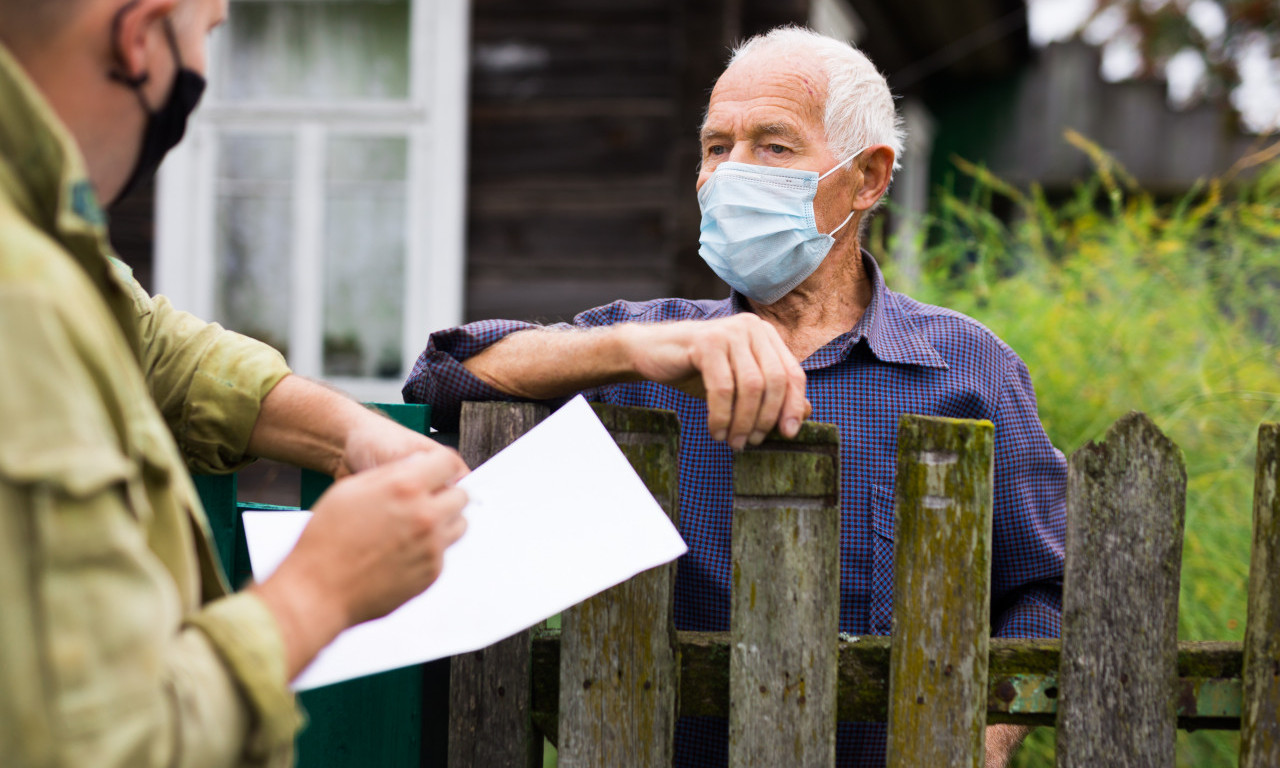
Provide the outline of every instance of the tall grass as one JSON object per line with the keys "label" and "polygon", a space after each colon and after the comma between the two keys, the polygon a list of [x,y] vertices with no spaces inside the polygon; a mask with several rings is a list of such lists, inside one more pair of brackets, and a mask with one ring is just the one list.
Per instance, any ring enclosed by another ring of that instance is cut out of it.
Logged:
{"label": "tall grass", "polygon": [[[1144,411],[1184,450],[1188,475],[1188,500],[1180,600],[1179,635],[1182,640],[1242,640],[1245,623],[1254,451],[1259,422],[1280,420],[1280,161],[1261,162],[1249,183],[1205,182],[1175,201],[1161,201],[1140,189],[1112,160],[1078,135],[1068,137],[1096,160],[1097,172],[1068,198],[1051,204],[1039,188],[1016,189],[979,167],[956,161],[973,185],[967,194],[942,193],[933,213],[905,244],[872,229],[872,251],[889,255],[908,244],[920,254],[921,280],[909,290],[918,299],[955,308],[980,320],[1011,345],[1027,361],[1037,392],[1041,418],[1053,442],[1068,455],[1088,441],[1099,439],[1114,420],[1131,410]],[[1179,766],[1235,766],[1236,734],[1179,733]],[[1016,766],[1052,766],[1053,731],[1041,728],[1018,757]],[[991,213],[1001,197],[1016,211],[1010,223]]]}

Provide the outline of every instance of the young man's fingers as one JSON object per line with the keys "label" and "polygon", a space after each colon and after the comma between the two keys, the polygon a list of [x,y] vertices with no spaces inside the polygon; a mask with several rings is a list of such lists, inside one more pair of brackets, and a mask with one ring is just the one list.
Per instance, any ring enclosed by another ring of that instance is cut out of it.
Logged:
{"label": "young man's fingers", "polygon": [[426,491],[433,491],[453,485],[466,467],[452,451],[433,451],[431,452],[415,452],[388,464],[365,473],[372,480],[404,483],[411,487]]}

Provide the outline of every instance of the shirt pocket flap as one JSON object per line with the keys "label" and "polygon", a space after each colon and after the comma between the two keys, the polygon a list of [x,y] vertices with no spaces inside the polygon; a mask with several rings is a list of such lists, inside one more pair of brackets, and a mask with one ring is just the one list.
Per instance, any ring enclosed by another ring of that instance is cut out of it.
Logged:
{"label": "shirt pocket flap", "polygon": [[73,442],[58,445],[55,441],[42,441],[30,442],[18,441],[0,446],[0,476],[17,485],[44,485],[74,498],[87,498],[110,486],[126,482],[134,473],[134,465],[117,450],[110,446],[92,442]]}
{"label": "shirt pocket flap", "polygon": [[871,494],[872,530],[875,535],[891,540],[895,539],[895,498],[893,490],[877,485],[871,485]]}

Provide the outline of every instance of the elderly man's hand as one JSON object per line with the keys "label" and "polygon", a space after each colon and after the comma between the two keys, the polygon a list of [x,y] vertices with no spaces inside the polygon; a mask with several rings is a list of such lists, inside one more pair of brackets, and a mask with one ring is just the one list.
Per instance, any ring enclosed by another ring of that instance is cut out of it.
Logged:
{"label": "elderly man's hand", "polygon": [[634,371],[642,378],[666,384],[708,400],[708,430],[714,439],[727,442],[735,449],[761,442],[769,431],[776,427],[785,435],[793,437],[812,410],[805,396],[805,374],[772,325],[753,314],[743,313],[718,320],[620,326]]}

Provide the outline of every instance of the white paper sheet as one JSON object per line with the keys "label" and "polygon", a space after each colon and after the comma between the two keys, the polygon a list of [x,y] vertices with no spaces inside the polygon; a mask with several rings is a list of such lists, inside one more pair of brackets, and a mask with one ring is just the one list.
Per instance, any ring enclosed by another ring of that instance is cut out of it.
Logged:
{"label": "white paper sheet", "polygon": [[[446,552],[443,574],[427,591],[388,616],[344,631],[294,682],[295,689],[304,690],[486,647],[645,570],[670,561],[687,551],[684,542],[585,401],[579,396],[469,475],[460,484],[469,494],[467,534]],[[291,550],[310,517],[310,512],[245,512],[244,521],[254,578],[264,581]]]}

